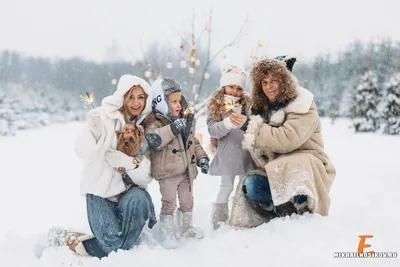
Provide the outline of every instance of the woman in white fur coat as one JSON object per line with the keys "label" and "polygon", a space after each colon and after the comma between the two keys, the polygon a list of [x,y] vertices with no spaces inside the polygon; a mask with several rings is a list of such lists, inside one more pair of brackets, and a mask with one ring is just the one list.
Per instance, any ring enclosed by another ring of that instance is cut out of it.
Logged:
{"label": "woman in white fur coat", "polygon": [[[116,90],[113,95],[104,98],[100,107],[89,111],[83,133],[76,139],[75,150],[77,154],[83,161],[83,169],[80,189],[81,195],[86,196],[87,212],[90,227],[94,236],[84,235],[67,231],[58,232],[58,243],[67,245],[80,255],[89,255],[101,258],[118,249],[123,249],[127,250],[140,243],[140,233],[148,220],[150,229],[156,222],[154,207],[150,195],[142,188],[151,182],[150,171],[150,162],[144,151],[139,152],[143,155],[140,164],[131,157],[117,150],[117,141],[116,130],[122,130],[127,120],[143,131],[141,123],[151,112],[152,93],[149,84],[141,78],[130,75],[123,75],[120,79]],[[141,187],[128,187],[124,182],[118,168],[125,168],[126,172],[134,183]]]}
{"label": "woman in white fur coat", "polygon": [[325,152],[321,131],[321,124],[312,93],[298,85],[296,80],[290,71],[296,59],[292,58],[285,60],[286,64],[282,61],[271,59],[266,59],[257,63],[251,72],[252,85],[253,115],[249,118],[239,114],[231,114],[232,123],[246,132],[242,146],[249,151],[258,166],[259,170],[248,174],[241,180],[236,192],[231,219],[231,224],[236,226],[249,227],[256,226],[277,216],[285,216],[294,213],[314,212],[326,216],[329,212],[330,200],[329,191],[335,177],[336,171]]}

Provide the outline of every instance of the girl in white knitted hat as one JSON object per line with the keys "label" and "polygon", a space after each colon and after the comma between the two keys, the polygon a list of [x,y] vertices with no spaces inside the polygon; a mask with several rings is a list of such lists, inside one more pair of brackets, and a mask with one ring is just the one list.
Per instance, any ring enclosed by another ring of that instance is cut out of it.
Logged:
{"label": "girl in white knitted hat", "polygon": [[254,165],[250,155],[247,151],[243,150],[241,144],[244,137],[244,132],[234,126],[230,118],[231,113],[238,113],[244,115],[249,116],[251,112],[251,99],[244,91],[247,77],[247,73],[243,69],[232,66],[227,66],[222,69],[222,76],[220,82],[220,86],[211,96],[207,104],[208,110],[207,119],[208,131],[212,139],[214,139],[212,143],[217,143],[217,150],[210,166],[209,174],[215,176],[221,176],[221,185],[215,203],[213,203],[212,222],[215,230],[219,228],[221,223],[227,222],[229,215],[228,204],[230,195],[234,188],[235,177],[254,169]]}

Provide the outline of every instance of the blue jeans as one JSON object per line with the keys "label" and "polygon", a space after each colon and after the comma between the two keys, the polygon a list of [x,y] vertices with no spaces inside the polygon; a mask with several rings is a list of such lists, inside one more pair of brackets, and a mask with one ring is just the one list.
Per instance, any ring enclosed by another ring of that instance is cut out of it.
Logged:
{"label": "blue jeans", "polygon": [[149,227],[152,228],[156,222],[156,218],[152,201],[150,195],[145,191],[136,187],[133,187],[121,197],[118,202],[112,202],[104,198],[90,194],[87,194],[86,198],[88,219],[90,227],[95,238],[82,242],[89,255],[101,258],[108,255],[111,252],[119,249],[128,250],[135,246],[140,244],[140,234],[148,219],[149,221]]}
{"label": "blue jeans", "polygon": [[243,191],[246,198],[250,200],[269,205],[271,202],[272,204],[272,199],[270,187],[267,176],[257,175],[259,174],[254,174],[246,177],[243,182]]}

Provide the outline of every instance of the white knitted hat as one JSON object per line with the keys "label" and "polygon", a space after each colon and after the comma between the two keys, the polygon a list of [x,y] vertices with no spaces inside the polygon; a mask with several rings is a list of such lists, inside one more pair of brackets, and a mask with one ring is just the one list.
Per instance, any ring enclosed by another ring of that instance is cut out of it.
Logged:
{"label": "white knitted hat", "polygon": [[236,85],[240,86],[244,89],[246,84],[247,76],[248,76],[245,70],[242,69],[234,66],[227,66],[222,69],[222,76],[220,81],[220,85],[221,87],[229,85]]}

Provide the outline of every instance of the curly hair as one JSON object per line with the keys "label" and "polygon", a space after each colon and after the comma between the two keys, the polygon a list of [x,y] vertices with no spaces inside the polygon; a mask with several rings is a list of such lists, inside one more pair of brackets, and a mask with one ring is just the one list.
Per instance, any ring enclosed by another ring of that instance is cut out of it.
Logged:
{"label": "curly hair", "polygon": [[[214,92],[211,96],[209,101],[207,104],[208,111],[209,115],[213,116],[214,117],[220,117],[225,113],[227,112],[226,109],[224,96],[225,92],[225,87],[222,87]],[[250,97],[247,94],[243,92],[243,93],[238,103],[242,105],[242,113],[244,113],[246,108],[246,104],[251,103],[251,101]]]}
{"label": "curly hair", "polygon": [[296,90],[297,86],[297,80],[290,72],[287,68],[284,62],[279,61],[270,59],[265,59],[258,62],[253,68],[250,75],[252,84],[252,90],[253,110],[257,110],[261,114],[265,114],[268,109],[268,106],[270,102],[266,96],[262,88],[262,80],[269,77],[273,77],[278,80],[280,87],[277,95],[276,102],[280,105],[286,105],[291,101],[296,98],[297,94]]}

